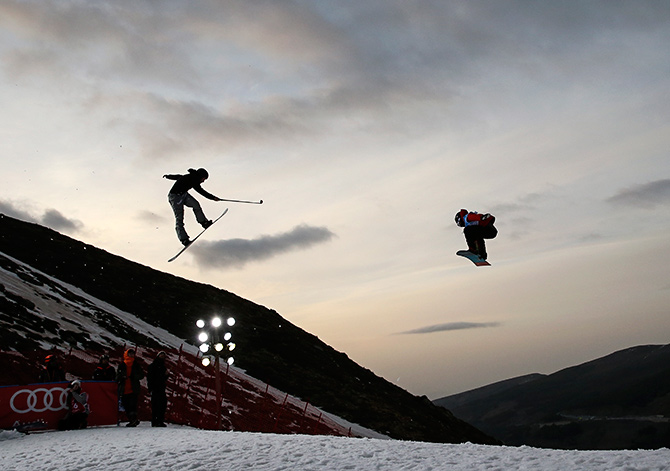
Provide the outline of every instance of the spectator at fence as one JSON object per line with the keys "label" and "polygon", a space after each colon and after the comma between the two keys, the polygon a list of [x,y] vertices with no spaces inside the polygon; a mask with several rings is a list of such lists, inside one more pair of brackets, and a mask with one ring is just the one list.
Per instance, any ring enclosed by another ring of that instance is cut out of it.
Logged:
{"label": "spectator at fence", "polygon": [[141,389],[140,382],[144,377],[144,372],[139,362],[135,357],[136,353],[135,349],[131,348],[124,352],[124,358],[123,362],[118,369],[116,379],[119,386],[119,395],[121,398],[121,402],[129,421],[126,427],[136,427],[140,422],[138,418],[138,407],[139,397]]}
{"label": "spectator at fence", "polygon": [[57,355],[58,354],[50,354],[45,357],[39,377],[39,382],[45,383],[46,382],[50,382],[65,381],[65,371]]}
{"label": "spectator at fence", "polygon": [[165,427],[164,419],[167,406],[167,401],[166,388],[168,375],[165,361],[166,353],[161,350],[148,368],[147,377],[148,388],[151,395],[152,419],[152,427]]}
{"label": "spectator at fence", "polygon": [[116,377],[116,371],[114,367],[110,365],[109,360],[109,355],[103,354],[100,358],[99,362],[94,371],[92,377],[94,380],[105,381],[114,381]]}
{"label": "spectator at fence", "polygon": [[67,400],[66,398],[67,411],[65,417],[58,422],[58,430],[73,430],[87,428],[87,422],[90,411],[88,403],[88,394],[82,391],[80,380],[75,380],[70,383],[70,386],[67,390]]}

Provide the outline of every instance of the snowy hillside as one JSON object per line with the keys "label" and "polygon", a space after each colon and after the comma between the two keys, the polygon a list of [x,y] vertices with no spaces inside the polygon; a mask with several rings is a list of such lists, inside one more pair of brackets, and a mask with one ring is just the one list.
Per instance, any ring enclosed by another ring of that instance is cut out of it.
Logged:
{"label": "snowy hillside", "polygon": [[[23,339],[36,339],[41,349],[48,350],[54,347],[67,354],[67,378],[87,380],[94,368],[98,353],[109,352],[111,358],[127,344],[127,338],[134,338],[139,345],[138,354],[145,357],[145,363],[149,363],[157,348],[166,351],[168,363],[171,367],[171,380],[168,384],[168,394],[174,398],[167,417],[173,422],[208,428],[214,423],[211,384],[212,373],[201,368],[197,359],[198,349],[161,328],[153,326],[120,309],[89,295],[78,288],[58,280],[0,253],[0,319],[2,326],[0,333],[4,346],[20,346]],[[225,429],[365,436],[378,437],[382,435],[327,413],[249,376],[235,366],[224,368],[226,391],[223,405],[226,412],[223,422]],[[42,354],[0,351],[0,385],[36,383],[37,363]],[[148,410],[147,394],[139,409]],[[279,415],[273,422],[270,416]]]}
{"label": "snowy hillside", "polygon": [[516,470],[552,471],[557,470],[584,471],[618,470],[637,471],[661,471],[670,469],[670,449],[646,451],[562,451],[521,447],[508,447],[466,444],[436,444],[420,442],[336,437],[201,431],[182,427],[170,427],[166,429],[109,427],[77,431],[41,433],[24,436],[16,432],[0,432],[0,468],[4,471],[65,470],[103,470],[107,471],[148,470],[175,471],[179,470],[206,471],[214,470],[295,471],[320,470],[392,471],[447,470],[451,471]]}
{"label": "snowy hillside", "polygon": [[[36,339],[39,346],[45,349],[65,345],[79,349],[109,349],[128,343],[129,337],[136,339],[137,344],[177,348],[185,342],[164,330],[141,320],[134,316],[86,293],[76,287],[55,279],[7,255],[0,253],[0,286],[2,290],[3,308],[0,312],[0,320],[4,320],[3,331],[3,349],[21,344],[21,338]],[[184,345],[192,354],[198,352],[196,347]]]}
{"label": "snowy hillside", "polygon": [[[183,355],[174,351],[177,340],[195,341],[198,333],[195,322],[198,318],[216,313],[238,319],[234,329],[235,365],[266,386],[270,385],[320,409],[397,439],[452,443],[466,442],[496,444],[497,440],[435,405],[426,397],[416,396],[358,364],[320,339],[288,321],[277,312],[218,287],[195,282],[128,260],[39,225],[0,215],[0,268],[5,272],[0,289],[0,343],[4,360],[9,361],[20,351],[29,361],[14,362],[12,374],[16,377],[35,369],[37,357],[27,358],[30,352],[55,344],[67,355],[67,361],[76,359],[75,351],[96,351],[102,346],[120,344],[112,353],[119,359],[123,345],[136,345],[143,349],[140,353],[150,360],[157,350],[173,348],[172,362],[179,365]],[[206,398],[208,384],[200,383]],[[21,381],[33,382],[34,374]],[[80,372],[90,375],[90,368]]]}

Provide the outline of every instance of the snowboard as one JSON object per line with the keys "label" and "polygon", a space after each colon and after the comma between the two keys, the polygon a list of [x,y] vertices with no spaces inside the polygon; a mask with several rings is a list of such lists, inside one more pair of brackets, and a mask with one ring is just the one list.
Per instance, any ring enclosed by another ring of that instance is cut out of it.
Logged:
{"label": "snowboard", "polygon": [[184,247],[174,256],[167,261],[171,262],[178,258],[181,254],[194,244],[197,239],[208,229],[211,227],[228,212],[228,208],[225,209],[225,210],[220,216],[213,220],[212,225],[202,230],[196,237],[192,239],[190,244],[189,245]]}
{"label": "snowboard", "polygon": [[41,431],[49,429],[47,425],[43,420],[38,420],[33,422],[25,423],[19,423],[18,421],[13,424],[15,431],[28,435],[31,431]]}
{"label": "snowboard", "polygon": [[466,250],[461,250],[455,253],[458,255],[464,257],[468,259],[473,262],[477,266],[490,266],[491,264],[482,258],[478,255]]}

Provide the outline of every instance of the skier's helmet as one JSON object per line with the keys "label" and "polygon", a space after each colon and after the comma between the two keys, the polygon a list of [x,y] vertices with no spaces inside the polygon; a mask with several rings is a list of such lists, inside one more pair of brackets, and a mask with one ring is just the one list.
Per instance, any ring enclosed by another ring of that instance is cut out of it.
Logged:
{"label": "skier's helmet", "polygon": [[200,168],[196,171],[196,175],[201,179],[206,179],[210,176],[209,175],[206,169],[202,168]]}

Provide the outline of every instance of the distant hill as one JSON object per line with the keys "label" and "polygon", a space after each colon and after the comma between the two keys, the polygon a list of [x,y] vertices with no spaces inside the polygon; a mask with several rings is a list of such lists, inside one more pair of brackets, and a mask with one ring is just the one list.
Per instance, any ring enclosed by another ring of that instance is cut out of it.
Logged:
{"label": "distant hill", "polygon": [[447,408],[460,418],[512,445],[524,445],[562,449],[625,449],[670,447],[670,345],[649,345],[629,348],[583,364],[562,370],[550,375],[528,375],[497,383],[470,391],[438,399],[433,403]]}
{"label": "distant hill", "polygon": [[[500,443],[424,397],[415,396],[358,365],[345,355],[284,319],[276,312],[216,287],[183,279],[119,257],[41,226],[0,215],[0,252],[5,254],[109,304],[110,308],[129,313],[150,325],[159,327],[190,344],[198,333],[194,322],[205,313],[218,313],[235,316],[236,364],[253,377],[345,419],[397,439],[454,443],[465,442],[495,444]],[[129,342],[160,349],[162,341],[144,327],[130,324],[119,325],[94,305],[78,310],[77,317],[65,312],[58,323],[39,315],[39,305],[15,295],[11,287],[0,286],[0,344],[3,350],[30,351],[50,344],[94,351],[102,342]],[[105,330],[94,334],[82,333],[82,316],[92,319]],[[12,261],[5,258],[6,269],[18,271],[17,278],[35,276],[12,267]],[[72,296],[73,290],[52,293],[55,297]]]}

